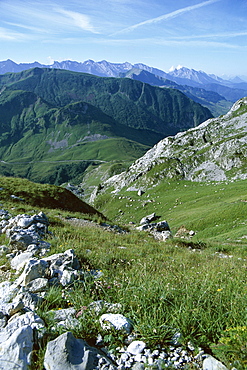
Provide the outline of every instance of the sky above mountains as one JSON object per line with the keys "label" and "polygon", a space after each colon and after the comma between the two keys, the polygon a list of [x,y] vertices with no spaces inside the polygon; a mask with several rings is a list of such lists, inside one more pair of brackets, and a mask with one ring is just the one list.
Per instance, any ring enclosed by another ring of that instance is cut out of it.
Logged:
{"label": "sky above mountains", "polygon": [[0,60],[11,59],[17,63],[37,61],[44,64],[50,64],[55,60],[75,60],[80,62],[90,59],[97,61],[105,60],[115,63],[122,63],[126,61],[133,63],[143,63],[163,70],[167,72],[171,66],[181,65],[221,76],[226,75],[247,75],[247,0],[178,0],[174,1],[160,0],[76,0],[69,1],[60,0],[0,0]]}

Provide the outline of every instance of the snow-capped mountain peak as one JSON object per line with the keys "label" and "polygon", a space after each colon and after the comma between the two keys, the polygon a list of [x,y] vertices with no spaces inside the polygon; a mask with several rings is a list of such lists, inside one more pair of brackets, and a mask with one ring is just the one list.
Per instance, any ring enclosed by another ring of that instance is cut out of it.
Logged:
{"label": "snow-capped mountain peak", "polygon": [[177,67],[172,66],[169,70],[169,72],[175,72],[173,71],[181,69],[184,67],[182,65],[178,65]]}

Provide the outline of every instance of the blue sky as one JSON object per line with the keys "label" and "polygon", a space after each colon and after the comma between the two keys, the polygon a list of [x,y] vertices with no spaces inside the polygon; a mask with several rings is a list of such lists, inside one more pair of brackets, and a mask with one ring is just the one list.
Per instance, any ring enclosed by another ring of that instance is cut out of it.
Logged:
{"label": "blue sky", "polygon": [[143,63],[167,71],[173,66],[180,65],[218,75],[247,75],[247,0],[168,0],[74,0],[70,1],[58,0],[0,0],[0,60],[11,59],[17,63],[38,61],[45,64],[49,64],[56,60],[60,61],[69,59],[83,62],[88,59],[92,59],[96,61],[106,60],[115,63],[122,63],[126,61],[133,63]]}

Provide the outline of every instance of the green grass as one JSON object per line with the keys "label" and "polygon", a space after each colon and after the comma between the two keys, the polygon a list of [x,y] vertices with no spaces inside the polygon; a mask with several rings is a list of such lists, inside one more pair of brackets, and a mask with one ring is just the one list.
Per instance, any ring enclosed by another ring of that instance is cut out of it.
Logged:
{"label": "green grass", "polygon": [[233,243],[246,246],[246,239],[240,239],[246,234],[247,214],[247,180],[238,181],[225,183],[200,183],[185,181],[174,181],[170,182],[164,181],[155,187],[148,189],[142,197],[137,196],[137,192],[123,190],[116,195],[108,193],[100,195],[95,202],[95,207],[105,213],[109,218],[122,223],[129,223],[130,221],[138,224],[142,217],[153,212],[167,220],[172,231],[175,234],[178,228],[183,225],[188,229],[192,229],[197,233],[193,240],[198,241],[202,240],[211,243],[223,243],[226,245]]}
{"label": "green grass", "polygon": [[[178,247],[174,242],[167,243],[155,241],[146,234],[134,232],[124,235],[113,234],[100,229],[94,229],[85,227],[81,228],[61,224],[52,229],[55,238],[51,241],[53,245],[53,252],[62,252],[69,248],[73,247],[85,271],[102,270],[103,276],[99,279],[94,279],[88,276],[83,283],[77,286],[72,290],[65,291],[66,299],[61,301],[61,291],[57,291],[57,296],[52,296],[52,307],[49,298],[47,304],[54,309],[72,306],[76,308],[82,326],[75,334],[93,343],[99,331],[113,350],[125,336],[121,333],[105,332],[99,326],[99,315],[91,314],[89,306],[93,301],[101,299],[113,303],[121,303],[121,308],[117,311],[131,319],[134,326],[134,333],[138,339],[144,340],[152,349],[158,345],[167,346],[174,333],[178,331],[182,334],[182,344],[186,345],[190,341],[208,351],[212,346],[217,346],[219,339],[227,328],[245,324],[247,299],[246,292],[246,261],[240,258],[242,251],[234,249],[234,256],[230,258],[218,258],[213,247],[207,246],[202,250],[193,251],[185,247],[186,243]],[[222,360],[227,361],[222,354]]]}
{"label": "green grass", "polygon": [[[36,135],[38,136],[32,138],[30,148],[23,140],[23,146],[21,145],[22,141],[12,147],[10,146],[4,158],[7,163],[0,163],[0,174],[7,176],[25,177],[32,181],[36,181],[42,183],[47,183],[59,185],[66,182],[79,183],[83,180],[85,170],[91,165],[99,165],[103,162],[107,162],[109,167],[114,165],[115,161],[127,162],[129,163],[141,156],[146,152],[149,147],[124,138],[114,138],[91,142],[80,143],[65,149],[63,148],[49,152],[47,148],[44,149],[45,137]],[[39,146],[42,141],[43,145]]]}
{"label": "green grass", "polygon": [[6,205],[10,207],[13,202],[12,196],[19,198],[14,200],[15,209],[23,209],[31,207],[29,206],[40,207],[51,209],[51,208],[65,210],[72,212],[78,212],[85,215],[85,217],[105,218],[102,214],[95,209],[78,198],[72,193],[66,189],[54,185],[44,184],[37,184],[25,179],[10,177],[0,177],[0,201],[4,201]]}
{"label": "green grass", "polygon": [[[238,370],[243,370],[245,365],[244,349],[241,348],[247,331],[233,328],[245,327],[247,299],[246,284],[246,260],[247,240],[240,237],[246,234],[246,181],[239,181],[235,183],[223,184],[203,184],[184,182],[166,183],[139,197],[134,193],[124,192],[106,203],[101,199],[101,211],[108,209],[113,221],[120,216],[118,212],[120,206],[125,212],[121,220],[125,224],[132,220],[138,222],[141,217],[154,211],[169,223],[173,232],[183,223],[188,229],[193,228],[197,233],[190,242],[178,238],[167,242],[156,241],[146,233],[133,230],[125,234],[116,234],[97,227],[79,227],[67,222],[64,218],[75,216],[83,219],[83,214],[47,207],[45,212],[49,218],[51,235],[47,238],[52,247],[49,254],[58,253],[73,247],[85,273],[84,281],[76,284],[72,289],[52,288],[37,312],[45,321],[47,328],[47,334],[36,354],[34,369],[42,369],[42,359],[46,342],[61,333],[61,329],[52,329],[54,323],[47,312],[61,308],[75,307],[80,326],[72,331],[77,337],[85,339],[93,345],[99,332],[112,350],[121,345],[126,336],[122,333],[102,330],[99,324],[99,317],[105,310],[97,314],[91,311],[90,304],[98,299],[120,304],[117,311],[132,320],[136,338],[145,341],[149,347],[155,348],[159,345],[166,347],[175,333],[181,333],[181,342],[185,347],[189,340],[196,346],[214,354],[230,368],[230,363],[234,363]],[[43,209],[37,204],[15,203],[2,195],[1,202],[3,208],[12,207],[14,214],[26,212],[38,212]],[[101,270],[102,276],[95,279],[90,273],[96,270]],[[19,179],[12,179],[12,189],[16,181],[16,188],[20,188]],[[233,343],[233,336],[239,334],[240,340]],[[223,252],[229,258],[220,258],[219,251]],[[34,191],[29,183],[30,199]],[[5,242],[2,234],[1,243]],[[26,191],[28,187],[25,181]]]}

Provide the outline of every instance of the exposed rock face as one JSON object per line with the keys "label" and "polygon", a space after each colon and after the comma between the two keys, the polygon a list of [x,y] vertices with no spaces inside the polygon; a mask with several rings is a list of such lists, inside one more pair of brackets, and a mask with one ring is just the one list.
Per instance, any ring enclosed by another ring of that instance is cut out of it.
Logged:
{"label": "exposed rock face", "polygon": [[157,183],[164,178],[169,179],[184,179],[194,181],[221,181],[231,179],[247,179],[247,98],[243,98],[237,102],[229,112],[224,116],[206,121],[200,125],[185,132],[179,133],[173,137],[167,137],[159,142],[142,157],[133,163],[126,172],[114,176],[107,180],[98,192],[102,192],[110,186],[115,186],[115,193],[124,187],[132,185],[145,189]]}
{"label": "exposed rock face", "polygon": [[7,369],[12,370],[17,369],[27,370],[29,365],[31,364],[30,358],[31,352],[33,348],[33,329],[29,326],[24,326],[19,328],[3,343],[1,343],[0,356],[1,369]]}

